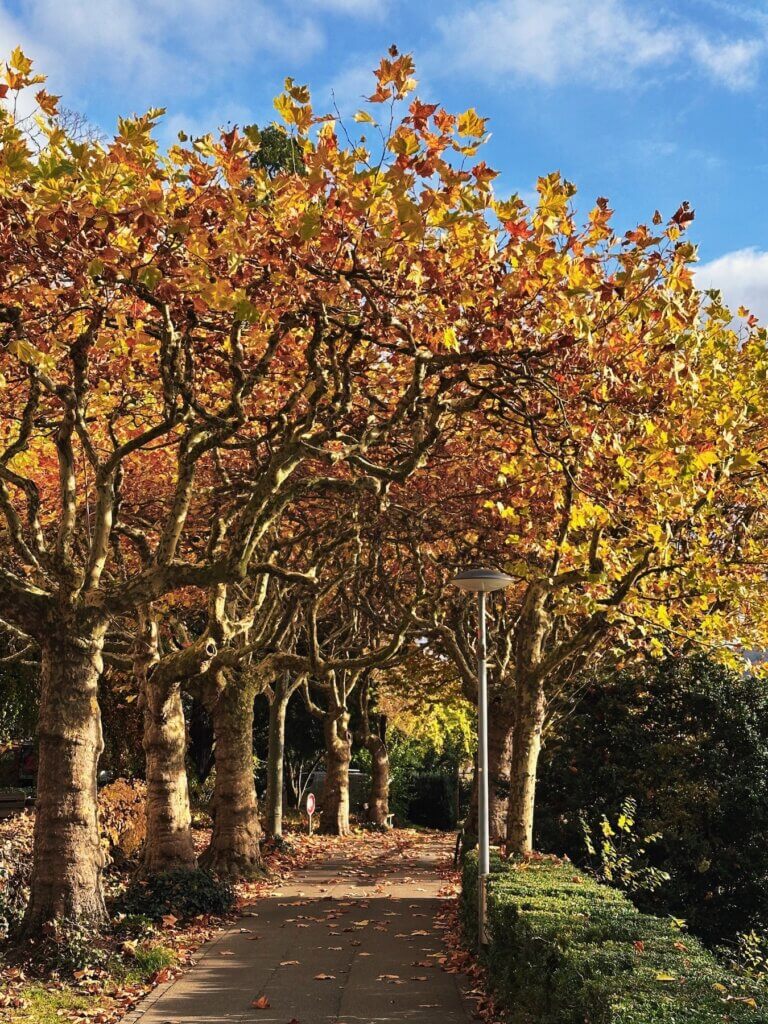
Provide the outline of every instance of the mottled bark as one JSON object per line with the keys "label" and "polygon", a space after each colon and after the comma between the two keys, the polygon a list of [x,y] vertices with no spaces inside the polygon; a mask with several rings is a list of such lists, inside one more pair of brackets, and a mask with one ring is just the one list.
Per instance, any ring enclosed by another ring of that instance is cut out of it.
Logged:
{"label": "mottled bark", "polygon": [[285,737],[285,722],[289,698],[275,695],[269,707],[269,724],[267,770],[266,819],[266,830],[268,835],[275,838],[282,837]]}
{"label": "mottled bark", "polygon": [[322,797],[322,814],[320,832],[327,834],[341,836],[348,835],[350,830],[349,815],[349,766],[351,758],[351,736],[349,732],[349,714],[346,709],[336,709],[326,714],[324,721],[324,729],[326,753],[326,777]]}
{"label": "mottled bark", "polygon": [[368,815],[371,822],[379,826],[386,826],[389,813],[389,798],[390,776],[388,750],[385,741],[372,732],[367,739],[366,746],[371,756],[371,784]]}
{"label": "mottled bark", "polygon": [[213,724],[204,703],[198,696],[193,697],[188,731],[189,735],[189,748],[188,753],[200,783],[204,783],[212,771],[215,761],[213,750]]}
{"label": "mottled bark", "polygon": [[[488,727],[489,787],[489,821],[491,842],[498,844],[504,842],[507,832],[508,805],[513,728],[513,715],[509,710],[495,706],[492,702],[490,710]],[[477,777],[475,773],[471,791],[470,804],[465,823],[465,831],[470,834],[476,836],[478,831]]]}
{"label": "mottled bark", "polygon": [[387,826],[389,813],[390,766],[386,741],[387,719],[384,714],[371,712],[372,696],[370,674],[366,674],[358,690],[359,722],[357,733],[357,742],[367,750],[371,758],[371,784],[368,803],[368,821],[379,826]]}
{"label": "mottled bark", "polygon": [[22,940],[41,938],[50,922],[68,920],[86,926],[100,927],[107,919],[100,880],[104,859],[99,837],[96,782],[97,764],[103,745],[100,714],[97,699],[97,687],[102,668],[103,625],[67,627],[58,622],[42,638],[41,684],[38,734],[39,750],[31,893],[21,930]]}
{"label": "mottled bark", "polygon": [[507,831],[507,851],[513,855],[526,855],[532,851],[533,826],[537,772],[546,708],[546,703],[543,682],[535,675],[521,674],[518,680],[516,718],[513,734]]}
{"label": "mottled bark", "polygon": [[147,837],[143,853],[141,869],[143,873],[155,873],[177,869],[192,869],[197,865],[191,829],[191,817],[185,757],[186,736],[180,686],[175,683],[168,685],[155,681],[150,677],[144,688],[144,736],[143,743],[146,759],[147,803]]}
{"label": "mottled bark", "polygon": [[213,708],[216,766],[216,774],[213,799],[214,825],[210,843],[200,862],[217,874],[233,880],[253,878],[264,872],[260,849],[261,832],[253,769],[253,688],[236,677],[222,688]]}
{"label": "mottled bark", "polygon": [[511,713],[495,709],[489,720],[488,740],[489,746],[489,802],[490,836],[492,842],[497,843],[503,842],[506,837],[510,778],[510,769],[513,735],[513,717]]}

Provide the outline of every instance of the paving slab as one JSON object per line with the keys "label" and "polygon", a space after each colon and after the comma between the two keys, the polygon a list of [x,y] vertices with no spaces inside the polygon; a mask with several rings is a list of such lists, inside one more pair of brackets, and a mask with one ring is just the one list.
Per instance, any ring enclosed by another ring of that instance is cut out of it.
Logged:
{"label": "paving slab", "polygon": [[[420,1024],[465,1024],[474,1019],[462,976],[446,972],[439,961],[445,950],[438,914],[445,902],[443,868],[450,863],[451,841],[430,838],[394,850],[389,844],[368,843],[353,863],[338,854],[300,871],[273,894],[248,907],[234,925],[202,949],[192,970],[152,995],[126,1018],[126,1024],[348,1024],[374,1024],[405,1021]],[[263,996],[270,1002],[263,1010],[253,1005]]]}

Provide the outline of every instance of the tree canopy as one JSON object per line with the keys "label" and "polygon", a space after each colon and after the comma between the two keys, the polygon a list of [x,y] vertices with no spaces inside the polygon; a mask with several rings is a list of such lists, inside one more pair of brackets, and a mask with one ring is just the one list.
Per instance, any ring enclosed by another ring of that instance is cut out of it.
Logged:
{"label": "tree canopy", "polygon": [[[620,234],[602,197],[581,223],[574,186],[555,172],[539,179],[536,204],[494,194],[495,171],[478,157],[488,126],[473,108],[457,115],[417,97],[413,60],[393,48],[376,69],[374,91],[349,123],[314,109],[308,89],[288,78],[275,103],[282,125],[233,127],[161,149],[155,137],[162,109],[120,120],[113,139],[70,131],[28,58],[17,49],[7,63],[0,116],[0,613],[10,644],[34,651],[40,662],[39,766],[32,896],[22,932],[34,938],[54,920],[104,921],[95,783],[102,742],[98,697],[109,686],[104,664],[117,665],[141,697],[148,792],[144,872],[195,865],[185,761],[184,690],[207,708],[230,770],[216,773],[218,818],[206,860],[224,875],[258,870],[260,829],[251,762],[254,695],[271,701],[269,771],[281,771],[287,701],[300,692],[308,712],[323,720],[327,776],[324,827],[343,834],[348,828],[348,775],[354,728],[378,768],[377,816],[387,818],[382,709],[413,715],[400,698],[448,695],[452,713],[424,715],[419,728],[465,729],[464,701],[475,698],[470,612],[448,585],[452,573],[472,562],[494,562],[514,583],[492,608],[491,636],[498,831],[514,854],[530,853],[537,764],[547,713],[585,663],[605,653],[627,659],[702,646],[724,659],[765,644],[765,329],[695,287],[689,205]],[[270,828],[280,829],[276,773],[270,783]]]}

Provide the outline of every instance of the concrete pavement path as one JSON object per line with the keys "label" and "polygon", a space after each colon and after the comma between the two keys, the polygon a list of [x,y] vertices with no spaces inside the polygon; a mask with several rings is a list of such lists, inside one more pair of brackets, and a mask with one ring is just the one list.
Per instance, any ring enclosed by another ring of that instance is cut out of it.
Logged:
{"label": "concrete pavement path", "polygon": [[437,916],[447,895],[442,870],[450,864],[450,839],[422,838],[406,833],[402,841],[368,839],[359,848],[348,839],[346,845],[329,843],[329,858],[300,871],[271,896],[259,900],[225,933],[205,947],[197,965],[127,1019],[133,1024],[334,1024],[359,1024],[407,1021],[420,1024],[466,1024],[474,1017],[463,992],[461,976],[443,971],[440,960],[444,953],[441,924]]}

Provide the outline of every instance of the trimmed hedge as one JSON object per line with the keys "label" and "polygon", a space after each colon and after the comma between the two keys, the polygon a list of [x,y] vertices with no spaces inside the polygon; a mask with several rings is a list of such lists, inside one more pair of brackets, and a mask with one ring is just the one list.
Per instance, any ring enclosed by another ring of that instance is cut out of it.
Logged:
{"label": "trimmed hedge", "polygon": [[[673,922],[639,912],[622,892],[597,883],[566,861],[550,858],[503,864],[496,858],[492,864],[488,900],[490,942],[485,958],[496,994],[514,1024],[720,1024],[768,1024],[768,1015],[758,990],[747,980],[730,975],[695,938],[678,930]],[[473,853],[465,859],[460,910],[465,936],[472,945],[477,941],[476,902],[477,859]]]}

